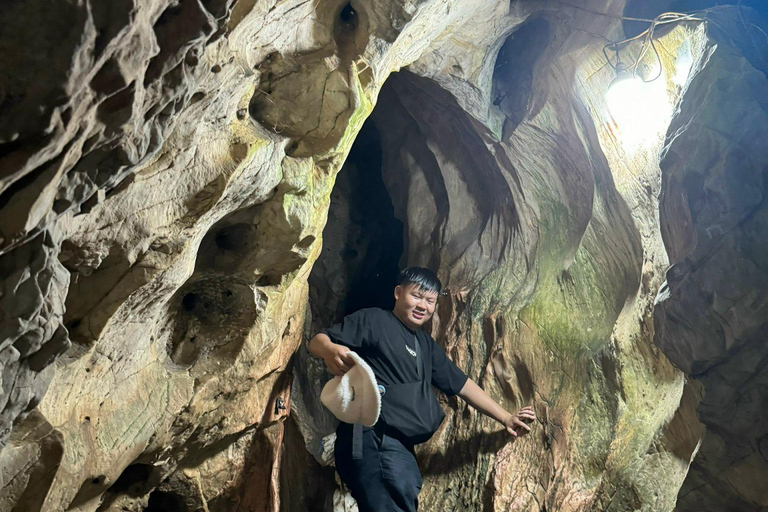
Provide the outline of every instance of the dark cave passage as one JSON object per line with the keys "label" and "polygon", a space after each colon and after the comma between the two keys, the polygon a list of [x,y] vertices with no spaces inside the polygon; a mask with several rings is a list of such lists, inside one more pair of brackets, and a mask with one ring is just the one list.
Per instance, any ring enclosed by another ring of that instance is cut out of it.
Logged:
{"label": "dark cave passage", "polygon": [[[476,283],[508,256],[511,241],[519,227],[512,182],[517,179],[513,172],[500,172],[495,158],[482,137],[475,133],[472,119],[458,106],[454,97],[443,90],[432,80],[404,70],[389,77],[379,96],[377,105],[360,131],[338,176],[332,193],[327,223],[323,233],[323,251],[313,267],[309,282],[313,324],[315,328],[322,328],[361,308],[371,307],[392,308],[394,301],[392,294],[399,268],[409,265],[423,266],[447,277],[446,286],[453,276],[462,284]],[[483,256],[468,266],[455,264],[470,252]]]}
{"label": "dark cave passage", "polygon": [[181,497],[173,493],[156,490],[150,494],[149,499],[148,506],[144,508],[144,512],[185,512],[187,510]]}
{"label": "dark cave passage", "polygon": [[309,279],[313,319],[323,325],[328,325],[357,310],[369,307],[391,308],[394,302],[392,292],[399,270],[399,264],[403,251],[403,225],[395,216],[391,197],[382,178],[382,149],[380,132],[370,118],[360,131],[338,176],[332,194],[327,223],[323,233],[323,251],[316,263]]}

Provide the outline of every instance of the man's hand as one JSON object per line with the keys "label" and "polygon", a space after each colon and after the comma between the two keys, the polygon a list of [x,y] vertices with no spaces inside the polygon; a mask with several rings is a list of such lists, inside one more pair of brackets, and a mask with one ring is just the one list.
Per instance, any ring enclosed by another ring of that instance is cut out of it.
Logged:
{"label": "man's hand", "polygon": [[515,413],[511,413],[505,418],[504,423],[507,431],[516,437],[525,435],[531,430],[530,426],[526,424],[526,421],[530,422],[536,420],[535,414],[533,409],[530,405]]}
{"label": "man's hand", "polygon": [[468,379],[458,395],[470,405],[482,413],[490,417],[503,424],[508,432],[516,437],[527,434],[531,429],[526,423],[537,420],[532,406],[528,406],[513,414],[506,411],[498,404],[481,388],[472,380],[472,379]]}
{"label": "man's hand", "polygon": [[345,346],[333,343],[329,337],[323,333],[319,333],[315,337],[311,339],[308,345],[309,352],[315,356],[323,359],[329,371],[338,376],[344,375],[351,367],[355,365],[355,361],[346,354],[350,350]]}
{"label": "man's hand", "polygon": [[324,362],[331,373],[337,376],[342,376],[346,373],[355,365],[355,361],[347,355],[349,349],[344,346],[336,344],[332,344],[326,351],[323,357]]}

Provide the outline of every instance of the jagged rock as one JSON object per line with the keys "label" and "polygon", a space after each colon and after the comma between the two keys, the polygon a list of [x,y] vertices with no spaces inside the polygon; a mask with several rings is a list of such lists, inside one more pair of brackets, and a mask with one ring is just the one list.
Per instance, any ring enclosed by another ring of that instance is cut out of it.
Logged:
{"label": "jagged rock", "polygon": [[[378,1],[127,0],[56,5],[34,0],[0,8],[0,215],[1,509],[34,511],[203,510],[209,511],[354,510],[355,505],[326,463],[333,420],[316,399],[327,375],[318,361],[309,359],[301,342],[350,308],[386,302],[397,266],[417,263],[435,268],[448,289],[429,328],[453,359],[508,409],[532,403],[540,419],[532,435],[516,442],[456,399],[442,400],[449,416],[432,441],[418,449],[425,480],[421,501],[423,510],[671,511],[695,453],[701,454],[687,489],[728,463],[743,503],[763,507],[762,487],[752,484],[746,471],[764,471],[767,448],[757,405],[762,399],[760,336],[765,334],[760,268],[764,168],[757,135],[764,126],[764,54],[714,38],[701,24],[678,25],[658,37],[663,76],[655,85],[671,92],[656,125],[640,147],[634,147],[607,113],[602,95],[612,78],[598,37],[619,38],[623,2]],[[723,430],[728,397],[741,393],[743,422]],[[660,169],[658,164],[668,123],[683,92],[684,100]],[[716,116],[733,93],[743,99],[722,121]],[[653,305],[669,262],[668,298]],[[744,329],[713,336],[715,321]],[[696,314],[695,329],[677,319]],[[701,383],[690,383],[669,360]],[[707,119],[702,126],[688,123],[696,115]],[[638,55],[638,41],[625,50]]]}
{"label": "jagged rock", "polygon": [[768,247],[764,235],[768,230],[768,157],[764,150],[765,128],[768,124],[768,56],[753,44],[761,34],[755,25],[768,26],[751,11],[742,14],[734,9],[716,17],[711,37],[716,47],[689,86],[678,117],[670,128],[670,141],[661,164],[665,181],[660,206],[660,220],[672,263],[655,312],[656,341],[672,362],[703,384],[705,394],[698,410],[701,421],[707,426],[706,435],[678,503],[678,511],[692,511],[704,508],[728,510],[765,510],[768,506],[768,492],[761,483],[768,477],[768,454],[765,449],[768,432],[768,419],[764,413],[768,357],[765,341],[768,334]]}

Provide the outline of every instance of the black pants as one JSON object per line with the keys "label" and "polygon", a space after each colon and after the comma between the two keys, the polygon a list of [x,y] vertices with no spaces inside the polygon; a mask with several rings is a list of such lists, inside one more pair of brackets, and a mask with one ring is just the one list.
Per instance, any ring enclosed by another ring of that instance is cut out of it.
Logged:
{"label": "black pants", "polygon": [[350,490],[353,497],[357,502],[360,512],[416,512],[418,507],[418,497],[422,484],[422,479],[412,446],[407,446],[397,439],[388,435],[384,428],[371,429],[363,431],[363,458],[359,460],[352,459],[352,425],[342,423],[337,430],[337,437],[334,450],[336,468],[341,479]]}

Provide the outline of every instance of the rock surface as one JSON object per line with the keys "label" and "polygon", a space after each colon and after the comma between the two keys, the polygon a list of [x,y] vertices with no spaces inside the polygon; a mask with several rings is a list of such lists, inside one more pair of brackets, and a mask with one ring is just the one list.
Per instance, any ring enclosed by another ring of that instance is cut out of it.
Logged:
{"label": "rock surface", "polygon": [[[426,478],[420,499],[424,510],[672,511],[682,485],[681,510],[693,510],[731,484],[747,511],[768,506],[754,478],[768,469],[764,419],[765,257],[765,164],[759,134],[765,132],[765,55],[700,24],[679,25],[659,36],[662,102],[659,118],[640,145],[608,115],[603,94],[613,76],[602,55],[603,39],[620,39],[623,1],[420,1],[90,0],[59,5],[36,0],[10,3],[0,10],[0,310],[2,405],[0,409],[0,507],[4,510],[339,511],[357,508],[326,463],[333,421],[316,400],[326,372],[301,346],[304,339],[352,308],[386,302],[397,266],[419,264],[435,268],[448,290],[429,329],[452,358],[506,408],[533,404],[540,420],[530,436],[514,442],[495,425],[455,399],[442,399],[449,416],[434,438],[417,452]],[[733,94],[741,99],[725,117],[721,115]],[[682,97],[666,146],[663,137]],[[712,476],[727,465],[724,481]]]}
{"label": "rock surface", "polygon": [[745,17],[732,9],[717,17],[710,36],[717,46],[703,69],[693,78],[678,115],[670,129],[671,138],[661,163],[664,180],[660,219],[671,265],[655,311],[656,341],[674,364],[703,384],[705,394],[697,412],[708,430],[680,496],[678,510],[768,510],[768,491],[762,483],[768,479],[768,417],[765,413],[768,384],[768,264],[768,203],[768,156],[764,150],[768,113],[768,49],[755,45],[768,23],[751,13]]}

